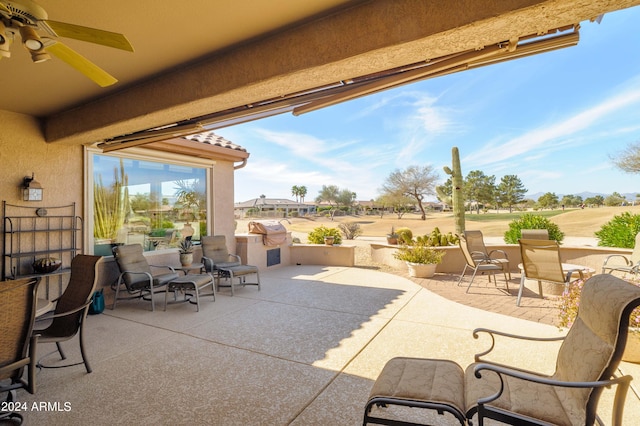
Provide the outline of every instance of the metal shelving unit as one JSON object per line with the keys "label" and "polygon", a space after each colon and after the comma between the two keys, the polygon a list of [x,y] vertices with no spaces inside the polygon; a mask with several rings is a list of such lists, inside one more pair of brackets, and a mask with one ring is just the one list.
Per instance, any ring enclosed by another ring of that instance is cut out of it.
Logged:
{"label": "metal shelving unit", "polygon": [[[4,279],[13,279],[31,276],[39,276],[46,280],[46,291],[48,299],[50,280],[55,277],[58,283],[58,293],[62,292],[62,277],[70,272],[71,260],[82,251],[83,221],[76,213],[75,203],[65,206],[41,207],[13,205],[3,201],[4,230],[3,261],[2,270]],[[52,273],[44,274],[35,273],[32,264],[38,259],[52,257],[62,260],[62,264],[60,268]]]}

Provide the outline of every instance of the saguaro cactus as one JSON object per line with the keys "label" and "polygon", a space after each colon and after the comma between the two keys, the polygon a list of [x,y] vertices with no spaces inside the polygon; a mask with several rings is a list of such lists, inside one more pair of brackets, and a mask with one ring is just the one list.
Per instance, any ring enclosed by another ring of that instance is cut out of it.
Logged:
{"label": "saguaro cactus", "polygon": [[465,213],[464,209],[463,180],[459,156],[459,151],[457,147],[452,147],[452,164],[453,170],[446,166],[442,169],[448,174],[451,175],[452,183],[452,205],[454,214],[456,234],[457,232],[460,236],[465,229]]}

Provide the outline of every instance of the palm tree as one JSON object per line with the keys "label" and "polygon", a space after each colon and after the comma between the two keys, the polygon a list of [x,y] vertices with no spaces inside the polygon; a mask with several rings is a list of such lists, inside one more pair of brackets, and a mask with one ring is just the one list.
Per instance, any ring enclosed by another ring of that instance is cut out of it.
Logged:
{"label": "palm tree", "polygon": [[304,199],[307,193],[307,187],[305,186],[300,186],[298,187],[300,198],[300,202],[304,203]]}
{"label": "palm tree", "polygon": [[291,190],[292,196],[293,194],[296,198],[296,202],[298,202],[299,198],[298,198],[300,194],[300,187],[296,185],[295,185],[293,186],[292,186]]}

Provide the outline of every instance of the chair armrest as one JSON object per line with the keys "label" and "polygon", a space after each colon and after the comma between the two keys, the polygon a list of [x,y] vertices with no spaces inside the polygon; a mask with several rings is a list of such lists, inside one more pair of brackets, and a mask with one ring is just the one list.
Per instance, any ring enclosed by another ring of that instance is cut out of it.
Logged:
{"label": "chair armrest", "polygon": [[233,254],[229,254],[229,258],[235,258],[236,261],[241,263],[241,257],[239,255]]}
{"label": "chair armrest", "polygon": [[547,376],[543,376],[520,371],[493,364],[480,363],[474,367],[474,376],[481,379],[483,369],[484,370],[492,371],[496,373],[500,381],[500,389],[493,395],[478,399],[479,413],[483,411],[483,405],[494,401],[500,397],[504,389],[504,382],[503,375],[554,387],[579,388],[602,388],[617,385],[614,400],[612,418],[612,425],[618,426],[622,425],[622,417],[624,406],[624,402],[633,376],[626,375],[605,380],[588,382],[570,382],[553,379]]}
{"label": "chair armrest", "polygon": [[175,273],[175,271],[174,267],[166,265],[149,265],[150,267],[155,268],[165,268],[169,269],[172,273]]}
{"label": "chair armrest", "polygon": [[620,254],[611,254],[606,257],[604,261],[603,266],[608,264],[606,263],[608,263],[610,259],[618,258],[622,258],[623,259],[626,266],[631,266],[633,265],[632,261],[625,256]]}
{"label": "chair armrest", "polygon": [[498,253],[502,255],[504,259],[508,259],[507,253],[503,250],[499,249],[496,249],[489,251],[488,256],[490,259],[493,253]]}
{"label": "chair armrest", "polygon": [[[88,301],[88,302],[72,310],[60,313],[55,313],[51,315],[47,314],[44,315],[35,319],[36,322],[48,320],[55,318],[67,316],[78,312],[84,309],[91,304],[91,300]],[[34,330],[34,333],[38,331]]]}
{"label": "chair armrest", "polygon": [[544,337],[536,337],[517,335],[489,329],[483,328],[478,328],[473,331],[473,338],[478,340],[480,333],[486,333],[490,336],[491,340],[491,344],[489,348],[485,351],[474,355],[474,361],[479,362],[483,360],[480,358],[488,354],[494,349],[495,345],[495,336],[500,336],[514,339],[531,341],[546,342],[555,342],[564,340],[565,336],[552,337],[548,338]]}
{"label": "chair armrest", "polygon": [[207,272],[212,272],[214,267],[213,260],[207,257],[203,256],[201,259],[201,263],[203,263]]}

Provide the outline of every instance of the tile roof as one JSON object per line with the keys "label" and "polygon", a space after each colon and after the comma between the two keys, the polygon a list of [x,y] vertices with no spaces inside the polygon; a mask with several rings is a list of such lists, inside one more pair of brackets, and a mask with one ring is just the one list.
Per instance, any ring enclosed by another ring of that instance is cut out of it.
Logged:
{"label": "tile roof", "polygon": [[212,130],[207,132],[185,136],[184,139],[220,147],[246,152],[246,149],[239,145],[229,141],[222,137],[216,134]]}

